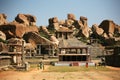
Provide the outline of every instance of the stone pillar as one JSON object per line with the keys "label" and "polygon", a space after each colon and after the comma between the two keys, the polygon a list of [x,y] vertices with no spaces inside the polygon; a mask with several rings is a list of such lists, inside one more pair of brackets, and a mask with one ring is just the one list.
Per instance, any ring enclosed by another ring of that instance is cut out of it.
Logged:
{"label": "stone pillar", "polygon": [[68,33],[66,31],[65,36],[65,38],[68,39]]}
{"label": "stone pillar", "polygon": [[86,54],[88,54],[88,49],[86,47]]}
{"label": "stone pillar", "polygon": [[56,38],[58,38],[58,32],[56,32]]}
{"label": "stone pillar", "polygon": [[48,51],[49,57],[51,54],[51,49],[50,51],[51,47],[48,43],[49,48]]}
{"label": "stone pillar", "polygon": [[22,41],[22,65],[24,65],[25,56],[24,55],[24,41]]}
{"label": "stone pillar", "polygon": [[64,39],[64,37],[63,33],[61,33],[62,35],[62,39]]}
{"label": "stone pillar", "polygon": [[76,51],[76,55],[78,53],[77,49],[75,49]]}
{"label": "stone pillar", "polygon": [[29,67],[29,66],[28,62],[25,62],[25,70],[28,71]]}
{"label": "stone pillar", "polygon": [[80,49],[80,53],[82,54],[82,49]]}
{"label": "stone pillar", "polygon": [[61,54],[61,49],[59,49],[59,54]]}
{"label": "stone pillar", "polygon": [[41,43],[39,46],[39,55],[41,55]]}
{"label": "stone pillar", "polygon": [[17,63],[17,59],[15,55],[13,57],[13,62],[16,63]]}
{"label": "stone pillar", "polygon": [[55,52],[54,51],[54,46],[52,46],[52,55],[53,57]]}

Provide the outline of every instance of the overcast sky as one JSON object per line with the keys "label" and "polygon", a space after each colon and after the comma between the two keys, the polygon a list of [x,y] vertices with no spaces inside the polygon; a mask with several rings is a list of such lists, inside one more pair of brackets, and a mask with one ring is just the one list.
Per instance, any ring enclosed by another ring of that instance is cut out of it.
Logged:
{"label": "overcast sky", "polygon": [[9,22],[13,21],[15,17],[16,17],[18,13],[29,14],[31,14],[37,17],[37,26],[41,26],[41,25],[45,26],[48,25],[48,19],[52,17],[58,17],[59,20],[63,20],[67,19],[67,14],[69,13],[73,13],[76,17],[77,21],[80,17],[80,16],[84,16],[88,18],[88,25],[91,26],[93,25],[91,24],[97,24],[99,25],[103,20],[108,19],[113,20],[115,23],[120,24],[120,0],[0,0],[0,13],[5,13],[7,15],[7,19]]}

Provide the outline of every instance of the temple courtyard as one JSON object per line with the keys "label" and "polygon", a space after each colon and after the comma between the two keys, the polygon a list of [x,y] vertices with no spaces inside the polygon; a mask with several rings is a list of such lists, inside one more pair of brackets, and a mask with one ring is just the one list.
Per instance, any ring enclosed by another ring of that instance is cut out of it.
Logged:
{"label": "temple courtyard", "polygon": [[110,67],[111,66],[102,67],[104,66],[96,67],[87,67],[89,68],[84,67],[72,66],[73,67],[67,66],[51,66],[45,65],[45,66],[44,70],[40,69],[38,69],[38,67],[33,66],[27,71],[9,70],[5,71],[1,71],[0,74],[0,80],[120,80],[120,68]]}

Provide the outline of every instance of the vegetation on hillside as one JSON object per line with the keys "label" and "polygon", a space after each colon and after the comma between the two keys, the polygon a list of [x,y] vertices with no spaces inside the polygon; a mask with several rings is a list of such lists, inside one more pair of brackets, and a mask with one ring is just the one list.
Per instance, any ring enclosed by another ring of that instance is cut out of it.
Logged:
{"label": "vegetation on hillside", "polygon": [[7,43],[9,43],[7,41],[0,38],[0,42]]}

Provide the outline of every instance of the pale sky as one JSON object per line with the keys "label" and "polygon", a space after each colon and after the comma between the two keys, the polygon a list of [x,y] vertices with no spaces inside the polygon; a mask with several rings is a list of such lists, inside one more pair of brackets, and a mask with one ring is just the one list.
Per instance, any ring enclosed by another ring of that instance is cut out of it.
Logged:
{"label": "pale sky", "polygon": [[67,19],[67,14],[69,13],[73,13],[76,17],[77,20],[79,20],[80,16],[84,16],[88,18],[88,24],[91,28],[92,24],[97,24],[99,25],[103,20],[108,19],[113,20],[116,24],[120,24],[120,0],[0,0],[0,13],[5,13],[7,15],[7,19],[9,22],[13,21],[15,17],[16,17],[18,13],[27,14],[31,14],[37,17],[37,26],[41,26],[41,25],[45,26],[48,25],[48,19],[52,17],[58,17],[59,20],[63,20]]}

